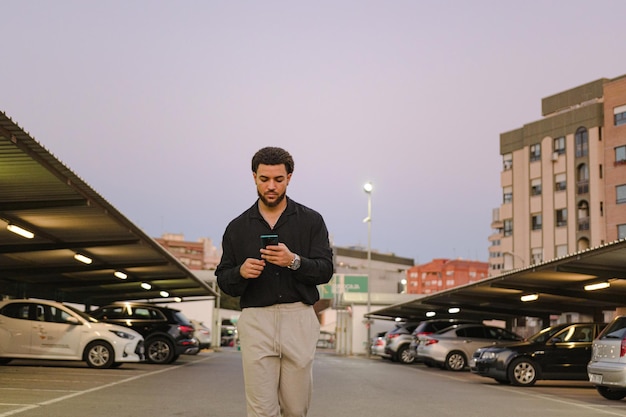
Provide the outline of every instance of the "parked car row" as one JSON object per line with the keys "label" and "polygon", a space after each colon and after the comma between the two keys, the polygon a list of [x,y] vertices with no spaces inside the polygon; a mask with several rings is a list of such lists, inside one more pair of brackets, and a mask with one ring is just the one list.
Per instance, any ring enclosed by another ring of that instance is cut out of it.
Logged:
{"label": "parked car row", "polygon": [[179,310],[155,304],[138,302],[121,302],[104,305],[88,314],[69,305],[52,301],[27,299],[0,300],[0,366],[16,359],[83,360],[92,368],[116,368],[123,363],[144,361],[157,364],[173,363],[182,354],[195,354],[211,345],[210,330],[200,322],[192,322]]}
{"label": "parked car row", "polygon": [[428,366],[436,366],[453,371],[469,370],[475,374],[493,379],[499,383],[517,386],[532,386],[539,380],[588,380],[595,386],[600,395],[610,400],[620,400],[626,398],[626,316],[618,316],[610,323],[571,323],[559,324],[545,328],[527,339],[505,329],[474,322],[435,320],[399,324],[392,330],[372,338],[371,353],[390,360],[407,364],[421,362]]}

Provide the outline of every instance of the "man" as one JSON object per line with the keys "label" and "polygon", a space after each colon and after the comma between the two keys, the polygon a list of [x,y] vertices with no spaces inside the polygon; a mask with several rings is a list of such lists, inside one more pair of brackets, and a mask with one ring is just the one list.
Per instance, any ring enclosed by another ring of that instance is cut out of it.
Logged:
{"label": "man", "polygon": [[[243,365],[248,417],[305,417],[309,407],[312,390],[312,366],[320,325],[312,306],[320,298],[316,286],[327,283],[333,275],[332,251],[325,222],[320,214],[288,198],[285,194],[294,170],[294,161],[288,152],[281,148],[267,147],[258,151],[252,158],[252,171],[259,199],[246,211],[229,223],[224,234],[222,243],[223,255],[216,271],[219,287],[227,294],[240,297],[242,312],[238,321],[238,327]],[[278,243],[262,247],[261,235],[278,234]]]}

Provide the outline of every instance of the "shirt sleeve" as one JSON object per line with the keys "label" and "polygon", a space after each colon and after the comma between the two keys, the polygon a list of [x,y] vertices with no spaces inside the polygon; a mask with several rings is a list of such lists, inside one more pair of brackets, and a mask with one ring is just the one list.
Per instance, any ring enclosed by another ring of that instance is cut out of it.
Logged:
{"label": "shirt sleeve", "polygon": [[298,280],[308,285],[321,285],[329,282],[333,274],[333,267],[332,250],[330,244],[327,228],[321,215],[317,215],[315,219],[311,224],[310,237],[310,246],[307,257],[300,254],[301,260],[301,267],[295,272],[294,277]]}
{"label": "shirt sleeve", "polygon": [[225,293],[234,297],[238,297],[243,294],[248,284],[248,280],[247,280],[241,276],[240,271],[241,264],[237,262],[232,241],[231,240],[230,225],[225,231],[222,242],[222,247],[223,253],[219,264],[216,269],[217,281],[220,289]]}

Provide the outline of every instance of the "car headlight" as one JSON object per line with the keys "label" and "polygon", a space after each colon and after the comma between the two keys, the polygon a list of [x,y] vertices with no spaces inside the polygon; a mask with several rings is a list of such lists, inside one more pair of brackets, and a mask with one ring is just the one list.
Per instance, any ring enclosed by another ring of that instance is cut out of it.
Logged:
{"label": "car headlight", "polygon": [[111,330],[109,331],[121,338],[126,339],[132,340],[136,337],[135,336],[129,333],[123,331],[117,330]]}
{"label": "car headlight", "polygon": [[496,357],[496,353],[492,351],[484,351],[481,355],[481,359],[495,359]]}

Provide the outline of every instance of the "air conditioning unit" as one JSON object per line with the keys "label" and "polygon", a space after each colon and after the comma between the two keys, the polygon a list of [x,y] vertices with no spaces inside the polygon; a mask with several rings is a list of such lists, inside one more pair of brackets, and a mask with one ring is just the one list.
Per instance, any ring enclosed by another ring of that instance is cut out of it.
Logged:
{"label": "air conditioning unit", "polygon": [[559,153],[557,152],[553,152],[552,157],[552,161],[554,162],[558,161]]}

